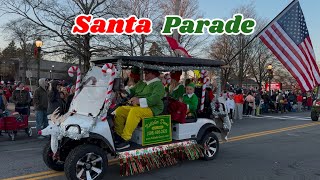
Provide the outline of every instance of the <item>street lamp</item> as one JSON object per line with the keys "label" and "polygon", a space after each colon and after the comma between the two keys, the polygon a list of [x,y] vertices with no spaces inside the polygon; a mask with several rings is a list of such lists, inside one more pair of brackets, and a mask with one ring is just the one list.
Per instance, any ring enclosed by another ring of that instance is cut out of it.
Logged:
{"label": "street lamp", "polygon": [[43,44],[43,42],[42,42],[40,37],[35,41],[35,45],[37,48],[37,55],[36,53],[37,61],[37,80],[41,79],[40,78],[40,56],[41,48]]}
{"label": "street lamp", "polygon": [[272,71],[273,68],[271,64],[270,63],[267,67],[267,73],[268,81],[269,85],[268,83],[269,87],[269,95],[271,96],[272,95],[271,92],[271,80],[273,77],[273,69]]}
{"label": "street lamp", "polygon": [[[53,74],[54,68],[56,66],[52,65],[52,71],[50,70],[52,73]],[[52,74],[52,77],[49,78],[53,79],[53,76]]]}
{"label": "street lamp", "polygon": [[52,70],[48,71],[50,72],[50,79],[52,79]]}

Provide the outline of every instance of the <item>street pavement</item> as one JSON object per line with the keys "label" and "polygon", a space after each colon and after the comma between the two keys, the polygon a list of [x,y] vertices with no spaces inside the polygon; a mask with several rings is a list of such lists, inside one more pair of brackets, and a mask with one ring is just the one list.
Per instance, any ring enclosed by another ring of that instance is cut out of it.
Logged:
{"label": "street pavement", "polygon": [[[185,161],[174,166],[155,170],[142,174],[129,177],[120,177],[118,165],[110,166],[107,175],[104,179],[122,179],[171,180],[190,179],[247,180],[266,180],[264,179],[277,180],[320,180],[319,164],[320,160],[319,152],[320,146],[320,123],[315,123],[310,120],[310,112],[302,112],[298,113],[272,114],[262,115],[258,117],[246,117],[242,120],[234,121],[229,138],[229,142],[221,144],[219,153],[216,159],[212,161],[204,161],[200,160],[192,161]],[[38,179],[61,180],[66,179],[62,173],[53,172],[47,168],[42,160],[42,148],[49,139],[38,140],[35,136],[29,137],[23,132],[19,132],[16,141],[10,141],[6,134],[0,138],[0,179],[8,178],[12,180],[25,179]],[[30,125],[34,127],[34,115],[30,119]]]}

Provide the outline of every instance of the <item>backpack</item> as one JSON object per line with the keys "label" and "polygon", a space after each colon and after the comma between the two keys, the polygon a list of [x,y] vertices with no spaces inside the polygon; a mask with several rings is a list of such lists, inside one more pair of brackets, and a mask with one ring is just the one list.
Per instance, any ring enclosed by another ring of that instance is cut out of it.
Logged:
{"label": "backpack", "polygon": [[181,123],[185,123],[186,121],[187,105],[184,103],[171,98],[169,98],[168,101],[168,112],[171,116],[171,119],[174,121]]}

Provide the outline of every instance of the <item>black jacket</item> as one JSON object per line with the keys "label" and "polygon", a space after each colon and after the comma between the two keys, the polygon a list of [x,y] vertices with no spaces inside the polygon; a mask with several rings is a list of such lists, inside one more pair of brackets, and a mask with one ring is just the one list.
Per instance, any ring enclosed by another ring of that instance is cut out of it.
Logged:
{"label": "black jacket", "polygon": [[42,111],[46,111],[48,108],[48,100],[47,91],[41,87],[39,87],[35,90],[33,98],[33,102],[35,110]]}

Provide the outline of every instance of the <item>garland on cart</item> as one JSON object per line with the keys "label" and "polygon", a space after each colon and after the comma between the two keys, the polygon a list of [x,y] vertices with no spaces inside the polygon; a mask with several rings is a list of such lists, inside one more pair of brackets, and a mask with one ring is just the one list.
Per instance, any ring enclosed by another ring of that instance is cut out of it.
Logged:
{"label": "garland on cart", "polygon": [[193,141],[186,141],[151,147],[127,151],[119,153],[120,167],[120,172],[121,176],[127,176],[145,172],[153,169],[170,166],[177,164],[179,160],[195,160],[200,158],[204,156],[202,148],[196,141],[192,140]]}

